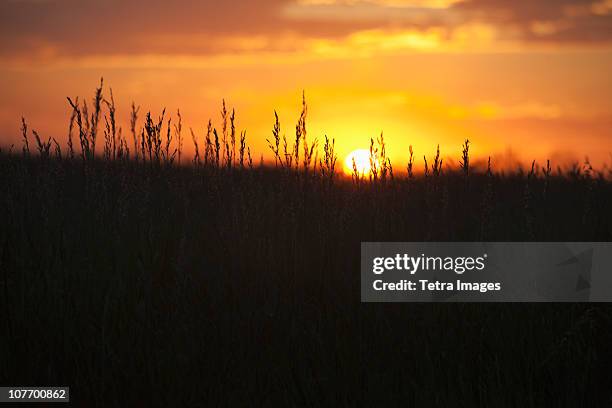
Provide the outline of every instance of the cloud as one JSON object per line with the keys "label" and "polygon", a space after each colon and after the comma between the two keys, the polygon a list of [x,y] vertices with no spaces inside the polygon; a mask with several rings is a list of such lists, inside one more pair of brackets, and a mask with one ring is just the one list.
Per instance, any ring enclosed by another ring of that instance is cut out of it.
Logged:
{"label": "cloud", "polygon": [[449,116],[458,119],[483,119],[487,120],[506,119],[542,119],[547,120],[560,118],[563,112],[559,106],[529,101],[516,104],[501,104],[493,102],[483,102],[470,106],[452,106],[447,109]]}
{"label": "cloud", "polygon": [[399,8],[429,8],[433,9],[444,8],[448,8],[453,5],[466,0],[298,0],[296,4],[310,6],[318,6],[322,5],[326,6],[333,5],[344,5],[353,6],[363,4],[369,4],[386,7]]}
{"label": "cloud", "polygon": [[468,0],[462,1],[442,0],[300,0],[287,7],[286,12],[291,18],[312,20],[321,19],[344,21],[376,21],[381,25],[393,24],[411,28],[427,29],[443,25],[449,31],[456,27],[476,24],[494,26],[499,33],[505,34],[500,40],[513,40],[527,43],[551,43],[564,44],[569,43],[604,44],[609,45],[612,40],[612,0],[543,0],[527,2],[520,2],[509,0]]}
{"label": "cloud", "polygon": [[593,46],[609,46],[612,41],[612,0],[542,0],[535,2],[517,2],[509,0],[324,0],[235,0],[230,2],[183,0],[176,1],[148,0],[91,2],[78,0],[5,0],[0,2],[0,58],[4,61],[17,58],[49,60],[68,57],[168,55],[215,56],[260,53],[300,53],[311,52],[319,56],[334,57],[332,49],[343,55],[371,53],[377,49],[383,52],[403,52],[426,51],[435,48],[442,50],[473,49],[472,40],[477,39],[477,49],[487,42],[493,51],[510,42],[525,47],[539,44]]}

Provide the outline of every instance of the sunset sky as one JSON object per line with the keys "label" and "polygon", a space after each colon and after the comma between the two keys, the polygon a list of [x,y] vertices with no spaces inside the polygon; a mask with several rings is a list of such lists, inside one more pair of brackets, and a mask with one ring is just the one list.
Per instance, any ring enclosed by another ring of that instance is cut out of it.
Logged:
{"label": "sunset sky", "polygon": [[340,158],[355,149],[368,147],[370,138],[384,132],[394,167],[404,167],[410,143],[419,157],[432,155],[439,142],[443,156],[458,157],[463,139],[470,138],[475,156],[492,155],[498,164],[552,158],[553,164],[588,158],[596,165],[612,162],[612,0],[550,0],[528,1],[492,0],[261,0],[205,1],[115,0],[0,0],[0,144],[18,143],[21,115],[42,135],[65,141],[70,110],[65,96],[91,96],[102,75],[106,85],[112,87],[125,131],[132,100],[157,116],[163,107],[174,113],[180,107],[186,126],[202,135],[209,117],[218,124],[222,97],[236,110],[238,129],[246,129],[251,148],[269,157],[265,139],[271,135],[275,108],[279,114],[283,132],[293,137],[303,89],[309,104],[308,138],[335,137]]}

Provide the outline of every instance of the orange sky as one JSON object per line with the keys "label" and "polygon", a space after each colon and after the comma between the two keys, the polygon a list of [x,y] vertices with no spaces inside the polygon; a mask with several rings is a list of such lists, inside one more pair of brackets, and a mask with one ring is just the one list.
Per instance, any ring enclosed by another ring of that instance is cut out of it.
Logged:
{"label": "orange sky", "polygon": [[186,124],[201,134],[209,117],[218,124],[221,98],[237,109],[238,129],[247,129],[250,146],[258,153],[268,154],[265,140],[271,133],[275,108],[279,113],[284,132],[291,137],[299,113],[301,93],[304,89],[309,106],[308,129],[310,138],[335,137],[340,156],[358,148],[367,148],[370,139],[384,131],[390,156],[397,168],[404,167],[410,143],[418,157],[433,155],[438,142],[444,156],[458,157],[463,138],[470,138],[475,156],[493,155],[497,163],[550,158],[559,163],[588,158],[597,165],[612,161],[612,1],[550,0],[522,3],[506,0],[277,0],[217,2],[207,1],[147,1],[3,0],[0,5],[0,142],[4,145],[18,143],[21,114],[40,134],[66,140],[69,111],[65,96],[91,96],[101,76],[112,87],[124,128],[132,99],[157,115],[163,106],[173,113],[180,107]]}

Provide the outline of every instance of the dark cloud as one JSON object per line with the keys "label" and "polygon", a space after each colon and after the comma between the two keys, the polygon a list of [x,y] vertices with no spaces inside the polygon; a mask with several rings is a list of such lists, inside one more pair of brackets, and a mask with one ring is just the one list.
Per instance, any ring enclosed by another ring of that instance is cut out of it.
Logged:
{"label": "dark cloud", "polygon": [[[1,49],[13,53],[33,51],[33,47],[44,47],[71,54],[108,53],[143,53],[160,51],[166,52],[169,45],[156,43],[160,36],[185,36],[198,34],[203,36],[199,51],[205,53],[212,47],[206,40],[227,35],[246,35],[263,32],[276,20],[274,14],[280,2],[273,0],[254,2],[243,0],[215,2],[142,0],[128,1],[47,0],[43,1],[5,1],[0,4],[0,34],[2,38]],[[181,44],[176,43],[172,48],[181,51]]]}
{"label": "dark cloud", "polygon": [[[456,4],[447,10],[410,10],[394,8],[357,19],[343,18],[341,14],[324,18],[315,13],[289,17],[284,12],[293,0],[176,1],[142,0],[123,1],[119,0],[94,1],[80,0],[0,0],[0,57],[48,55],[137,54],[157,53],[168,54],[184,53],[205,55],[221,52],[239,52],[240,48],[233,49],[231,44],[218,40],[223,38],[264,36],[273,40],[291,32],[298,38],[339,38],[357,30],[372,28],[424,28],[441,25],[450,27],[473,22],[485,23],[503,27],[521,27],[519,38],[526,41],[597,43],[607,42],[612,39],[612,14],[596,13],[592,10],[593,1],[575,0],[547,0],[529,1],[495,0],[472,0]],[[533,30],[533,24],[539,24],[544,30]],[[274,40],[266,46],[274,49]]]}
{"label": "dark cloud", "polygon": [[[603,0],[549,0],[527,1],[497,0],[472,0],[456,4],[455,9],[462,11],[468,18],[505,26],[520,27],[523,39],[529,41],[556,42],[597,43],[608,42],[612,40],[612,10],[608,10],[607,15],[602,12],[601,6],[597,4],[603,4]],[[549,29],[540,31],[533,27],[539,25],[544,27],[548,25]]]}

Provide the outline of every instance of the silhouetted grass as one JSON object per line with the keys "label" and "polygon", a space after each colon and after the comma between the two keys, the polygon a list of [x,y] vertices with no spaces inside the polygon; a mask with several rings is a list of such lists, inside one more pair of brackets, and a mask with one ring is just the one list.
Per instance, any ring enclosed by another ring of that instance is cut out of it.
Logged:
{"label": "silhouetted grass", "polygon": [[[339,177],[332,139],[325,137],[321,157],[317,157],[317,140],[307,143],[305,101],[292,149],[281,134],[278,116],[270,145],[277,165],[270,167],[255,166],[243,132],[236,146],[235,114],[224,107],[221,135],[210,123],[192,164],[179,166],[182,121],[146,115],[143,127],[138,129],[138,108],[133,106],[131,149],[105,108],[115,103],[97,94],[93,114],[74,101],[72,127],[78,134],[81,151],[54,152],[37,136],[38,154],[25,143],[22,153],[0,154],[1,266],[0,383],[19,385],[69,385],[77,405],[94,406],[358,406],[604,406],[610,403],[612,384],[607,372],[611,359],[612,311],[608,305],[584,304],[361,304],[359,280],[360,241],[609,241],[612,236],[612,184],[589,167],[554,176],[549,169],[503,175],[490,170],[480,173],[470,167],[468,141],[465,145],[460,169],[443,168],[439,152],[426,176],[415,175],[410,158],[410,177],[394,177],[381,137],[370,147],[379,167],[368,176]],[[95,156],[96,125],[105,116],[104,156]]]}

